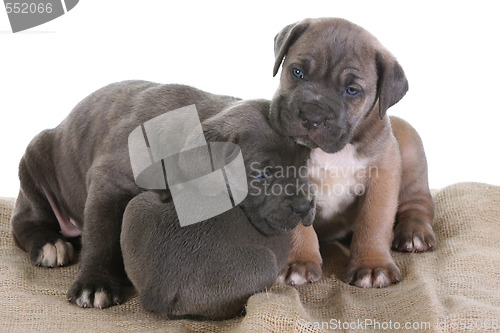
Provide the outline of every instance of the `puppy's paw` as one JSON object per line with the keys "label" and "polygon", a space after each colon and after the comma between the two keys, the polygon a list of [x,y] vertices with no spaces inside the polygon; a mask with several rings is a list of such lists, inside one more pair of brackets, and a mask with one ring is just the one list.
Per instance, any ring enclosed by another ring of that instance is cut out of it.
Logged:
{"label": "puppy's paw", "polygon": [[298,262],[289,263],[280,273],[278,277],[278,281],[282,283],[286,283],[292,285],[299,285],[303,284],[307,282],[311,283],[316,282],[321,278],[322,272],[321,264],[313,261],[296,261]]}
{"label": "puppy's paw", "polygon": [[83,278],[79,277],[73,284],[67,294],[68,300],[82,308],[99,308],[101,309],[120,304],[122,301],[122,287],[120,281],[113,281],[112,277],[105,277],[95,278],[91,277]]}
{"label": "puppy's paw", "polygon": [[362,288],[381,288],[386,287],[401,280],[401,274],[399,268],[393,263],[387,263],[387,264],[367,266],[363,265],[356,266],[350,265],[347,271],[346,278],[346,283]]}
{"label": "puppy's paw", "polygon": [[35,261],[35,265],[45,267],[55,267],[62,266],[66,265],[72,261],[74,257],[74,249],[71,243],[68,242],[61,239],[59,239],[54,242],[48,242],[41,248]]}
{"label": "puppy's paw", "polygon": [[402,252],[422,252],[430,250],[434,248],[436,242],[434,233],[430,224],[424,221],[417,219],[412,219],[410,220],[402,221],[395,226],[394,231],[394,237],[392,245],[392,249]]}

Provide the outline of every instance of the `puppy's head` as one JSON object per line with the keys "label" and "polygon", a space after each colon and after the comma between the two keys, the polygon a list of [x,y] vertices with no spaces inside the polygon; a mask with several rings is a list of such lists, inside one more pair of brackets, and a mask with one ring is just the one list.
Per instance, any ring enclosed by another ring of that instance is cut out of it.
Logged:
{"label": "puppy's head", "polygon": [[[234,106],[203,122],[202,124],[206,139],[210,142],[231,142],[238,145],[241,150],[245,166],[248,189],[248,194],[239,205],[255,228],[265,235],[276,235],[290,231],[299,224],[310,225],[314,219],[315,211],[315,204],[311,193],[307,175],[306,162],[309,156],[309,149],[296,143],[293,139],[278,134],[271,128],[268,118],[269,105],[263,101],[247,101]],[[228,152],[227,156],[230,160],[232,153]]]}
{"label": "puppy's head", "polygon": [[309,19],[287,26],[275,37],[275,55],[274,76],[282,64],[280,85],[273,99],[270,114],[270,120],[273,127],[283,135],[292,136],[300,143],[312,148],[319,147],[326,152],[333,153],[340,150],[351,141],[356,128],[372,110],[378,109],[380,119],[384,118],[387,109],[399,101],[408,90],[408,83],[403,70],[396,60],[373,36],[359,26],[342,19],[325,18],[323,19]]}

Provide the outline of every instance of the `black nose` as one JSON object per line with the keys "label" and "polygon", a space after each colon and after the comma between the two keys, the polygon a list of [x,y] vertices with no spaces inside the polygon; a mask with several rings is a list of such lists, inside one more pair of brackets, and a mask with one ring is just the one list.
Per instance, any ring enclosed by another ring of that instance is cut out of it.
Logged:
{"label": "black nose", "polygon": [[302,200],[295,202],[293,202],[290,206],[293,212],[301,217],[305,217],[308,214],[312,207],[312,201],[305,199],[306,200]]}
{"label": "black nose", "polygon": [[300,109],[299,116],[302,120],[302,125],[309,130],[317,128],[324,121],[326,117],[324,111],[318,108],[308,107],[304,107]]}

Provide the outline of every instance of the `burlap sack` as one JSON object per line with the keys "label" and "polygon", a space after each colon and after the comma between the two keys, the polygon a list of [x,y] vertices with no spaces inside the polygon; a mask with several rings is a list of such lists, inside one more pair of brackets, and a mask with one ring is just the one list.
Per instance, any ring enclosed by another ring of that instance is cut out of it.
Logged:
{"label": "burlap sack", "polygon": [[393,254],[402,272],[403,282],[384,289],[361,289],[345,284],[339,280],[344,273],[348,252],[344,246],[334,243],[323,247],[324,276],[318,283],[292,287],[277,284],[267,292],[252,296],[249,300],[246,317],[220,322],[201,322],[185,320],[171,320],[142,310],[131,287],[124,304],[106,309],[81,309],[67,302],[65,294],[77,272],[78,265],[55,269],[32,267],[26,254],[15,246],[10,232],[9,219],[15,199],[0,199],[0,332],[7,332],[204,332],[307,332],[342,331],[471,332],[500,331],[500,250],[500,187],[474,183],[461,183],[434,192],[436,207],[435,229],[438,243],[434,252],[420,254]]}

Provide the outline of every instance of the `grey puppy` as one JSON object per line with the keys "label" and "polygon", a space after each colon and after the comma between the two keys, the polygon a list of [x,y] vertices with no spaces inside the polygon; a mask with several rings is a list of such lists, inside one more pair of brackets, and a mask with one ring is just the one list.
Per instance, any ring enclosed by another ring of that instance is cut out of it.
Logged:
{"label": "grey puppy", "polygon": [[[79,271],[67,294],[69,300],[82,307],[107,307],[121,302],[125,273],[120,247],[120,236],[123,213],[129,201],[143,191],[134,181],[128,149],[128,137],[132,130],[144,122],[168,111],[194,104],[197,108],[208,141],[230,141],[249,148],[255,143],[259,147],[266,147],[271,151],[282,148],[272,153],[263,150],[264,157],[273,157],[272,162],[298,166],[305,162],[307,150],[300,149],[291,141],[277,135],[267,124],[269,101],[241,101],[235,98],[210,94],[187,86],[159,84],[141,81],[125,81],[102,88],[81,101],[61,124],[54,129],[44,131],[35,137],[27,148],[18,168],[21,186],[11,221],[14,238],[17,244],[26,251],[35,265],[50,267],[66,265],[74,259],[74,242],[68,241],[81,235],[81,250]],[[249,196],[246,215],[251,223],[265,235],[275,235],[288,232],[300,223],[310,224],[314,213],[310,199],[303,195],[283,196]],[[266,160],[258,151],[250,151],[261,164],[253,169],[268,181],[274,181]],[[253,277],[260,282],[262,277]]]}
{"label": "grey puppy", "polygon": [[[124,213],[121,237],[121,245],[125,268],[128,276],[138,291],[141,303],[145,309],[166,314],[172,318],[183,317],[200,317],[214,319],[224,319],[239,313],[250,295],[270,287],[287,263],[292,243],[292,233],[281,233],[281,229],[290,229],[300,222],[310,226],[314,215],[313,202],[309,199],[307,173],[297,171],[305,166],[309,149],[298,145],[290,138],[281,136],[272,130],[267,119],[267,101],[245,102],[225,110],[202,123],[209,137],[237,142],[241,149],[248,174],[249,194],[238,206],[220,215],[200,223],[181,227],[172,201],[168,198],[161,200],[160,195],[153,192],[143,193],[131,200]],[[280,229],[279,235],[265,236],[276,233],[269,226]],[[263,223],[262,218],[273,219]]]}

